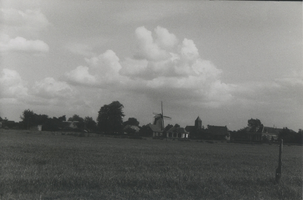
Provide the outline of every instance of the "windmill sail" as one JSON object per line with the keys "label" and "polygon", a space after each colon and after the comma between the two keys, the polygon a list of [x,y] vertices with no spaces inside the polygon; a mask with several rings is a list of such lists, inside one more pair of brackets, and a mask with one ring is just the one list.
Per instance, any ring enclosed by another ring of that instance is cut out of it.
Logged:
{"label": "windmill sail", "polygon": [[171,117],[165,116],[163,114],[163,104],[161,100],[161,113],[153,113],[155,114],[154,119],[155,117],[153,124],[157,126],[162,130],[164,130],[164,118],[169,119],[171,119]]}

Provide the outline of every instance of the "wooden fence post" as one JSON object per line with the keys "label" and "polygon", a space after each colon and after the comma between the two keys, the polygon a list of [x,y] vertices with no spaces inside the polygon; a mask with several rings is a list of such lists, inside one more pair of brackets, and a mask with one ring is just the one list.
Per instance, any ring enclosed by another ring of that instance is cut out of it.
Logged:
{"label": "wooden fence post", "polygon": [[275,177],[276,183],[280,183],[279,182],[281,178],[282,164],[282,157],[283,143],[283,139],[281,139],[279,149],[279,153],[278,168],[276,170],[276,175]]}

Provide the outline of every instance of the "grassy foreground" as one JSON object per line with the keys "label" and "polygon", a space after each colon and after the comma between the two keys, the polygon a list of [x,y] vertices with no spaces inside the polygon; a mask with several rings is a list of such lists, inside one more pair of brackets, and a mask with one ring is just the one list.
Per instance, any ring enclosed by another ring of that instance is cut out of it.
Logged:
{"label": "grassy foreground", "polygon": [[261,145],[237,144],[219,142],[215,143],[198,142],[194,141],[184,142],[168,140],[154,140],[150,139],[142,140],[112,138],[99,136],[89,137],[78,137],[66,135],[54,135],[50,133],[0,130],[0,199],[7,199],[293,199],[302,199],[302,146],[284,146],[283,157],[282,178],[279,184],[274,184],[274,176],[278,161],[278,146],[265,144]]}

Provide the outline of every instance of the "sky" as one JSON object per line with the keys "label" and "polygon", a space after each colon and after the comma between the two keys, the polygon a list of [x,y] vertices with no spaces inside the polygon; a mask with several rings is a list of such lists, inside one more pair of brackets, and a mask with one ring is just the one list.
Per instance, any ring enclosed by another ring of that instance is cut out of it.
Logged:
{"label": "sky", "polygon": [[114,101],[118,101],[124,105],[125,122],[130,117],[136,117],[141,125],[152,123],[154,114],[161,111],[161,100],[164,106],[164,114],[173,118],[165,124],[194,125],[194,121],[199,115],[203,126],[211,125],[226,126],[231,130],[237,130],[246,126],[249,119],[258,117],[265,126],[282,128],[287,127],[296,131],[303,127],[303,105],[302,2],[220,1],[174,1],[170,0],[156,1],[147,0],[143,1],[61,0],[46,1],[42,0],[4,0],[1,2],[0,61],[0,117],[20,122],[20,116],[25,109],[29,109],[38,114],[46,114],[50,117],[58,117],[64,115],[70,117],[76,114],[82,117],[90,116],[96,118],[101,107]]}

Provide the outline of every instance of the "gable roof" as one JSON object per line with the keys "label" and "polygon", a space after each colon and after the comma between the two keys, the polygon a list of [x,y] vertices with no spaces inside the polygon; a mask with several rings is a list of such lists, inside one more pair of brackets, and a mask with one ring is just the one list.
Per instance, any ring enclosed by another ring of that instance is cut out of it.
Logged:
{"label": "gable roof", "polygon": [[194,121],[201,121],[202,123],[202,121],[199,116],[198,116],[196,120]]}
{"label": "gable roof", "polygon": [[186,131],[191,132],[195,131],[196,129],[196,127],[194,126],[186,126],[185,129]]}
{"label": "gable roof", "polygon": [[275,134],[277,135],[284,129],[279,128],[269,127],[265,127],[264,125],[262,132],[263,133]]}
{"label": "gable roof", "polygon": [[248,132],[253,132],[257,133],[257,132],[261,133],[264,127],[263,125],[259,125],[261,126],[251,127],[247,127],[244,129]]}
{"label": "gable roof", "polygon": [[208,125],[208,129],[211,133],[213,135],[227,135],[229,134],[228,130],[226,126],[216,126]]}

